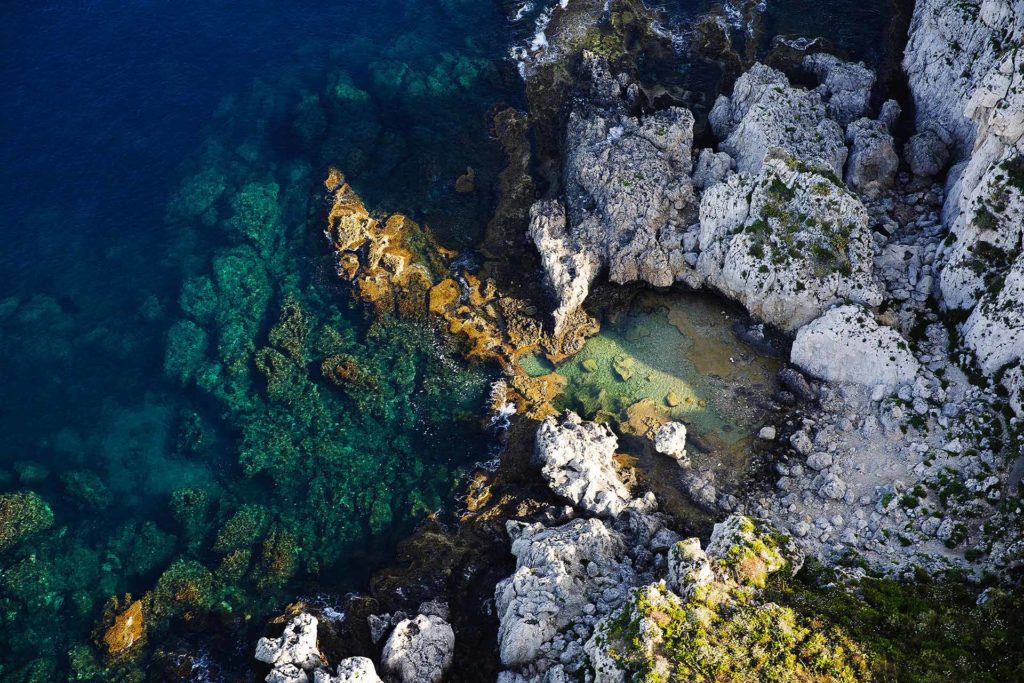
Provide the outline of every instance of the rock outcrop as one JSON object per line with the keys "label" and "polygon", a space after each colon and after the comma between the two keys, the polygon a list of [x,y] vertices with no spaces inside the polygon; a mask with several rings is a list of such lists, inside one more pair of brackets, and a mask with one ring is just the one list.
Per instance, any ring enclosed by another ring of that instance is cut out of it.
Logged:
{"label": "rock outcrop", "polygon": [[815,90],[827,103],[827,109],[832,118],[844,127],[865,115],[869,109],[871,91],[876,79],[874,72],[866,67],[862,62],[856,63],[847,62],[827,53],[814,53],[804,58],[802,65],[818,77],[820,84]]}
{"label": "rock outcrop", "polygon": [[808,373],[827,381],[859,384],[871,387],[882,385],[890,387],[913,381],[919,369],[919,363],[910,351],[907,343],[896,330],[878,324],[870,312],[858,306],[844,305],[832,309],[798,331],[791,352],[791,361]]}
{"label": "rock outcrop", "polygon": [[719,96],[708,118],[716,136],[723,141],[719,147],[735,160],[736,170],[750,174],[758,174],[769,151],[774,148],[781,148],[791,157],[809,164],[819,164],[841,177],[847,154],[842,127],[829,114],[820,94],[791,86],[784,73],[762,64],[756,64],[736,81],[731,97]]}
{"label": "rock outcrop", "polygon": [[450,624],[439,616],[419,614],[415,618],[402,620],[394,628],[384,647],[381,660],[383,669],[387,672],[399,683],[439,683],[452,662],[455,642],[455,634]]}
{"label": "rock outcrop", "polygon": [[377,673],[372,661],[365,657],[350,657],[340,662],[334,674],[324,669],[319,669],[314,672],[313,683],[383,683]]}
{"label": "rock outcrop", "polygon": [[709,285],[743,304],[752,315],[788,331],[794,331],[845,299],[876,306],[883,298],[873,275],[873,243],[868,230],[868,214],[861,202],[829,171],[782,155],[766,159],[758,175],[738,174],[704,192],[700,207],[699,256],[697,266],[701,284]]}
{"label": "rock outcrop", "polygon": [[621,92],[627,81],[614,79],[603,59],[586,53],[584,69],[589,75],[589,87],[576,98],[567,124],[563,176],[565,188],[564,209],[550,200],[532,209],[530,233],[542,256],[544,266],[555,300],[556,335],[566,316],[582,302],[599,272],[607,272],[608,279],[616,283],[642,281],[657,286],[671,286],[683,265],[680,244],[688,208],[692,214],[693,189],[690,178],[693,116],[687,109],[672,107],[641,118],[630,116]]}
{"label": "rock outcrop", "polygon": [[585,422],[575,413],[567,412],[560,417],[547,417],[537,431],[534,460],[552,490],[575,506],[591,514],[611,518],[622,512],[631,500],[629,493],[617,475],[612,461],[617,445],[617,438],[605,424]]}
{"label": "rock outcrop", "polygon": [[313,615],[302,613],[293,618],[286,626],[280,638],[261,638],[257,643],[255,657],[258,661],[269,664],[274,668],[267,678],[268,683],[303,683],[309,679],[306,671],[322,666],[325,662],[319,651],[317,642],[318,622]]}
{"label": "rock outcrop", "polygon": [[687,431],[686,426],[679,422],[671,421],[661,426],[655,434],[655,450],[676,460],[682,465],[689,465],[689,460],[686,450],[686,443]]}
{"label": "rock outcrop", "polygon": [[878,195],[893,187],[899,164],[899,158],[888,126],[884,121],[861,118],[851,123],[847,128],[847,139],[851,146],[845,177],[847,184],[858,193],[866,195]]}

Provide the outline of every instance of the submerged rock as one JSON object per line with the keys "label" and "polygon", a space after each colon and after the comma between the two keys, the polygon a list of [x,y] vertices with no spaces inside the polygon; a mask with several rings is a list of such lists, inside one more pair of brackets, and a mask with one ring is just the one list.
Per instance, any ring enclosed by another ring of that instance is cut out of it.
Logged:
{"label": "submerged rock", "polygon": [[858,306],[846,305],[831,309],[826,314],[799,330],[792,348],[792,362],[813,376],[829,381],[854,383],[870,387],[881,385],[892,386],[913,381],[920,367],[906,342],[895,329],[878,324],[870,312]]}

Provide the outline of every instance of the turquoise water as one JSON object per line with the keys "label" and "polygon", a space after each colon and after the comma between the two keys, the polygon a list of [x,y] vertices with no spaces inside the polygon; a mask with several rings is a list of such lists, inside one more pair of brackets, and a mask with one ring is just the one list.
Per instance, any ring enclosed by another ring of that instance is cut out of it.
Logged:
{"label": "turquoise water", "polygon": [[[479,423],[492,370],[462,364],[425,323],[372,322],[337,280],[323,232],[328,205],[322,185],[329,165],[341,167],[374,211],[403,210],[430,224],[447,244],[462,249],[477,243],[495,198],[489,190],[502,158],[488,137],[489,111],[500,102],[516,103],[517,76],[503,64],[508,23],[496,5],[472,1],[349,3],[125,3],[100,1],[2,9],[5,107],[0,272],[0,370],[5,396],[0,416],[0,492],[10,494],[0,506],[0,629],[4,634],[2,680],[115,679],[148,668],[156,648],[223,655],[243,666],[264,618],[298,596],[337,596],[363,587],[399,538],[427,514],[444,509],[460,479],[487,448]],[[114,596],[122,608],[143,598],[146,642],[133,668],[100,669],[105,605]],[[322,365],[341,362],[358,368],[357,376],[340,387],[326,378]],[[472,165],[481,191],[459,195],[452,184]]]}
{"label": "turquoise water", "polygon": [[[339,282],[323,234],[328,203],[322,184],[329,166],[338,166],[373,211],[403,211],[429,224],[448,247],[472,250],[493,210],[501,150],[489,134],[496,107],[521,104],[521,84],[508,48],[528,38],[541,2],[518,23],[509,23],[522,3],[481,0],[393,0],[317,3],[80,0],[73,2],[5,3],[0,10],[0,85],[6,97],[0,112],[0,387],[0,587],[0,680],[137,680],[183,652],[204,657],[210,671],[243,666],[265,618],[299,595],[329,601],[366,586],[368,574],[387,561],[395,542],[427,514],[444,509],[468,469],[489,450],[480,423],[493,370],[462,363],[429,325],[371,320]],[[143,643],[105,670],[103,635],[113,616],[138,599],[143,601]],[[681,22],[704,3],[674,2],[665,5]],[[453,182],[471,166],[477,190],[457,194]],[[353,371],[338,385],[329,378],[339,363]]]}

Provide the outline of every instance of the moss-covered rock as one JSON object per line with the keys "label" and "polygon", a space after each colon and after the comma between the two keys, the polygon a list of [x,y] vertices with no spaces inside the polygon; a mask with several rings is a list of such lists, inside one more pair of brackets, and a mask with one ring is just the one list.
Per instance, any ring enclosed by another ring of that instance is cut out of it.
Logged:
{"label": "moss-covered rock", "polygon": [[0,494],[0,552],[8,550],[30,536],[51,527],[54,522],[53,513],[45,501],[32,491]]}

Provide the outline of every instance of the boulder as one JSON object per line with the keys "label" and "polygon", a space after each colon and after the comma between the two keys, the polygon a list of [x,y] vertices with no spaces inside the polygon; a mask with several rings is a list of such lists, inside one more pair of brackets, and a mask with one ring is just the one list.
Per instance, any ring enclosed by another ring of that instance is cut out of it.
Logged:
{"label": "boulder", "polygon": [[809,164],[817,164],[829,169],[837,176],[841,175],[847,154],[842,128],[830,118],[820,95],[801,88],[793,88],[784,74],[763,64],[756,64],[736,81],[731,98],[720,95],[708,116],[716,137],[723,140],[719,148],[732,157],[739,173],[758,174],[770,149],[780,148],[790,156]]}
{"label": "boulder", "polygon": [[862,118],[850,124],[847,129],[847,139],[851,146],[845,177],[847,184],[858,193],[870,195],[877,195],[892,187],[899,167],[899,160],[892,137],[885,122]]}
{"label": "boulder", "polygon": [[452,627],[444,620],[437,616],[420,614],[414,618],[401,621],[396,625],[384,647],[381,660],[383,669],[400,683],[440,683],[452,662],[455,642],[455,636]]}
{"label": "boulder", "polygon": [[869,311],[857,305],[843,305],[832,309],[798,331],[791,352],[791,361],[809,374],[827,381],[849,383],[872,387],[879,385],[892,386],[913,381],[920,367],[905,340],[892,328],[880,325]]}
{"label": "boulder", "polygon": [[605,424],[586,422],[571,411],[557,418],[551,415],[543,421],[537,432],[533,460],[541,469],[542,475],[555,493],[565,498],[580,510],[600,516],[614,517],[623,511],[632,498],[615,471],[612,459],[618,444],[617,438]]}
{"label": "boulder", "polygon": [[670,588],[678,594],[685,598],[694,589],[712,582],[716,579],[706,552],[702,549],[698,538],[690,538],[678,542],[670,550],[667,558],[668,570],[667,581]]}
{"label": "boulder", "polygon": [[700,206],[700,254],[696,265],[702,284],[709,285],[744,305],[753,316],[791,333],[832,306],[846,299],[870,305],[880,305],[883,296],[873,274],[874,245],[868,226],[868,214],[862,203],[827,169],[817,168],[779,153],[767,159],[758,175],[738,174],[704,192]]}
{"label": "boulder", "polygon": [[255,657],[258,661],[270,664],[277,669],[291,664],[300,669],[307,670],[323,665],[324,661],[318,649],[317,642],[318,620],[308,613],[301,613],[288,622],[281,637],[277,638],[261,638],[257,643]]}
{"label": "boulder", "polygon": [[732,158],[725,152],[716,153],[709,149],[701,149],[693,175],[693,183],[696,188],[703,190],[725,180],[731,171],[733,162]]}
{"label": "boulder", "polygon": [[921,130],[910,138],[904,148],[904,156],[911,170],[916,176],[931,177],[939,175],[947,166],[951,157],[951,146],[953,139],[946,131],[936,124],[926,124]]}
{"label": "boulder", "polygon": [[828,113],[843,127],[863,116],[868,111],[871,91],[876,79],[876,75],[861,62],[855,63],[846,62],[832,55],[824,53],[814,53],[805,57],[802,64],[804,68],[812,72],[818,77],[820,84],[816,91],[820,93],[827,102]]}
{"label": "boulder", "polygon": [[686,441],[687,429],[682,423],[671,421],[661,426],[655,434],[655,448],[658,452],[677,460],[682,464],[689,464],[689,459],[686,452]]}
{"label": "boulder", "polygon": [[365,657],[350,657],[340,662],[334,674],[324,669],[319,669],[314,672],[314,683],[384,683],[379,677],[371,660]]}

